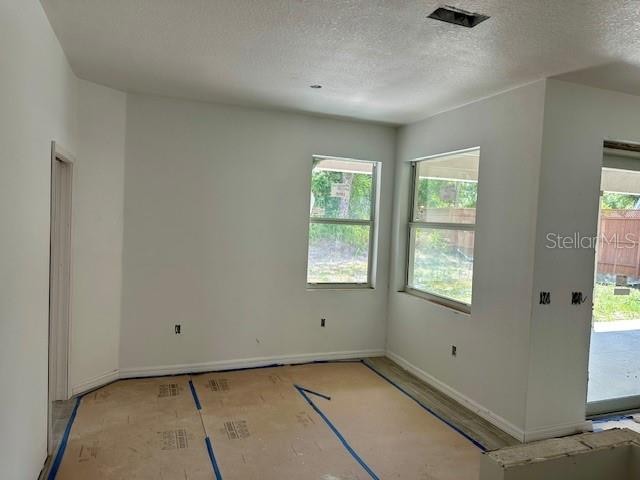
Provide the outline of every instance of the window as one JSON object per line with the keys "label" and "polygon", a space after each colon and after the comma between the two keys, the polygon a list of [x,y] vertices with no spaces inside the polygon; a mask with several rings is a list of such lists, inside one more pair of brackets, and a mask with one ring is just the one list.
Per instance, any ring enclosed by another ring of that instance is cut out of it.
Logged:
{"label": "window", "polygon": [[313,160],[311,188],[307,282],[310,287],[372,287],[372,263],[376,214],[377,173],[380,167],[376,162],[315,156]]}
{"label": "window", "polygon": [[413,191],[409,227],[407,282],[407,291],[464,311],[469,311],[471,304],[478,175],[479,149],[467,150],[413,161]]}

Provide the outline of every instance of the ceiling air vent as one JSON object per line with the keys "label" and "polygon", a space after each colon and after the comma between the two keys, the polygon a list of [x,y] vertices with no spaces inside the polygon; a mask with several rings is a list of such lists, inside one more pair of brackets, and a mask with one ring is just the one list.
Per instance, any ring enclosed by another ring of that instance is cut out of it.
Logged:
{"label": "ceiling air vent", "polygon": [[430,18],[453,24],[471,28],[472,28],[491,17],[482,14],[470,12],[449,6],[444,6],[437,9],[427,17]]}

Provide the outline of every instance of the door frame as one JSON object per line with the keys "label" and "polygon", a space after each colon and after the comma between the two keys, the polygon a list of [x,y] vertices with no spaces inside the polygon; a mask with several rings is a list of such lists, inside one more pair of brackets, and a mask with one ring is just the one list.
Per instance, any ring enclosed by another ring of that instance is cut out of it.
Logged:
{"label": "door frame", "polygon": [[[636,412],[640,410],[640,395],[631,395],[633,396],[619,397],[589,402],[587,398],[586,411],[587,418],[595,418],[602,416],[631,412]],[[628,156],[634,159],[638,162],[638,168],[634,168],[635,171],[640,171],[640,144],[625,142],[617,142],[604,140],[603,145],[603,159],[600,169],[606,168],[618,170],[629,170],[629,165],[615,165],[605,164],[604,157],[605,153],[613,153],[624,156]],[[597,223],[597,239],[594,263],[594,287],[597,279],[598,257],[598,243],[600,239],[601,207],[601,200],[603,192],[601,184],[600,188]],[[593,330],[593,314],[592,312],[591,323]]]}
{"label": "door frame", "polygon": [[58,400],[70,399],[69,372],[72,292],[72,279],[73,265],[72,261],[73,191],[73,174],[75,157],[53,140],[51,143],[50,240],[49,305],[48,360],[48,454],[52,453],[53,446],[52,435],[52,402]]}

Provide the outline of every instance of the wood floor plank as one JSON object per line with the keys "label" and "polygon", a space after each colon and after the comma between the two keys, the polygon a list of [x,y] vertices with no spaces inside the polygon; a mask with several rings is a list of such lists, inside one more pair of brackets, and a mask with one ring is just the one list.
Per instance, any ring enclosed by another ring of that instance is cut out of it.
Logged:
{"label": "wood floor plank", "polygon": [[516,439],[504,432],[467,408],[405,370],[387,357],[373,357],[363,360],[369,365],[387,377],[421,403],[429,408],[483,445],[488,450],[493,450],[521,443]]}

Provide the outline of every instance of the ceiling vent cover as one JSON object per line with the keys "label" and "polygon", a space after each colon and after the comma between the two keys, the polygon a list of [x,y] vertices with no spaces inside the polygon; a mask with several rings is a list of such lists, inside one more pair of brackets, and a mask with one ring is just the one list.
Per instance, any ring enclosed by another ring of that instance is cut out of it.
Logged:
{"label": "ceiling vent cover", "polygon": [[427,17],[437,20],[469,28],[472,28],[491,17],[489,16],[471,12],[449,6],[446,6],[438,8]]}

